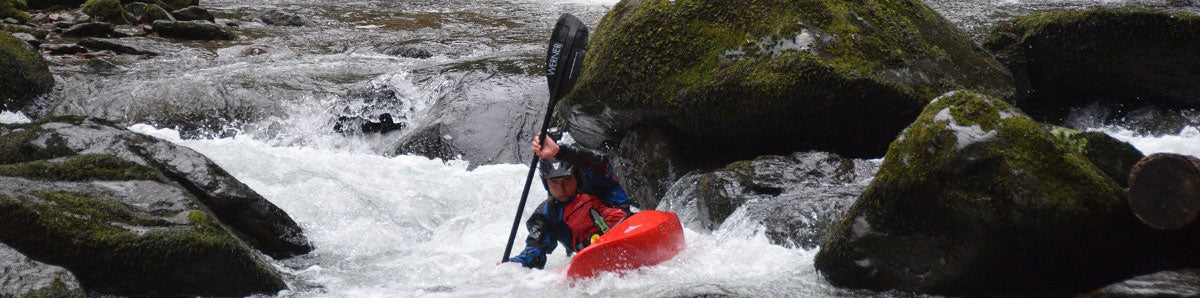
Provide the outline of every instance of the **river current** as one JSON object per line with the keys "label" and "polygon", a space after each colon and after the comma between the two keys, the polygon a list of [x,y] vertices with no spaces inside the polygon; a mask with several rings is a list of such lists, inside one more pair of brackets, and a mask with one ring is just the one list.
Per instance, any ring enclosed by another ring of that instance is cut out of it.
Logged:
{"label": "river current", "polygon": [[[546,96],[544,79],[538,75],[548,29],[561,12],[574,13],[592,28],[617,0],[415,0],[411,1],[205,0],[202,4],[220,18],[239,19],[257,9],[276,8],[311,17],[317,27],[278,27],[244,22],[240,41],[186,43],[163,57],[141,60],[115,60],[117,71],[96,72],[71,61],[57,61],[53,67],[61,87],[56,94],[64,103],[50,108],[54,113],[92,115],[126,120],[133,130],[184,145],[205,155],[292,216],[301,225],[316,248],[311,254],[273,263],[284,273],[291,289],[277,294],[286,297],[559,297],[564,296],[669,297],[713,294],[735,296],[793,296],[908,295],[837,289],[824,282],[812,266],[816,251],[770,244],[761,227],[744,212],[736,212],[714,231],[685,230],[688,248],[672,261],[619,276],[611,274],[570,286],[557,270],[570,261],[560,250],[548,257],[547,270],[530,270],[509,264],[498,266],[528,165],[512,164],[473,166],[464,161],[391,154],[396,134],[342,134],[329,129],[341,110],[348,109],[345,95],[369,86],[383,86],[404,101],[401,109],[390,111],[413,123],[421,118],[438,99],[472,88],[485,90],[484,96],[530,101],[538,107]],[[1004,1],[929,1],[929,5],[975,36],[997,18],[1039,10],[1131,3],[1143,6],[1174,6],[1177,1]],[[1200,131],[1193,125],[1167,135],[1145,135],[1117,126],[1091,127],[1132,143],[1145,153],[1166,152],[1200,155]],[[209,134],[194,135],[158,124],[165,113],[205,110],[239,121]],[[408,58],[382,54],[379,50],[398,43],[430,51],[430,58]],[[526,217],[547,193],[534,186]],[[238,55],[251,46],[264,46],[266,55]],[[5,122],[20,121],[21,115],[1,114]],[[521,227],[515,249],[519,251],[526,233]],[[488,73],[484,79],[466,79],[468,73]]]}

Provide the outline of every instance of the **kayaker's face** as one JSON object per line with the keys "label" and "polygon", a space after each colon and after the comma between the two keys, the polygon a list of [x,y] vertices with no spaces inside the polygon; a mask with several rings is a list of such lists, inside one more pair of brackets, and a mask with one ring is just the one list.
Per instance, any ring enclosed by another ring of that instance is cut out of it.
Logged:
{"label": "kayaker's face", "polygon": [[546,181],[551,194],[556,200],[563,202],[569,201],[576,191],[577,186],[577,182],[574,176],[565,176],[563,177],[547,179]]}

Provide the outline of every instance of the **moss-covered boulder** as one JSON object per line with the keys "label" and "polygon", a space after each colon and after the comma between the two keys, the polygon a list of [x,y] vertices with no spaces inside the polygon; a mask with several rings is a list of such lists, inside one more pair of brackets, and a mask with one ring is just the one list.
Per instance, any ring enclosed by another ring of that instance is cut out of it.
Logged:
{"label": "moss-covered boulder", "polygon": [[17,110],[28,104],[31,99],[51,91],[55,82],[46,62],[36,50],[32,49],[29,45],[5,32],[0,32],[0,77],[4,78],[0,83],[0,110]]}
{"label": "moss-covered boulder", "polygon": [[1155,233],[1139,226],[1126,203],[1124,190],[1084,155],[1006,102],[972,92],[954,92],[933,100],[913,123],[892,143],[874,180],[829,235],[815,260],[816,267],[833,285],[856,288],[889,289],[945,294],[982,293],[1046,293],[1061,295],[1091,289],[1137,273],[1143,273],[1171,260]]}
{"label": "moss-covered boulder", "polygon": [[22,10],[25,5],[24,0],[0,0],[0,19],[11,18],[27,23],[33,22],[31,18],[28,14]]}
{"label": "moss-covered boulder", "polygon": [[785,154],[802,150],[820,150],[853,157],[880,156],[897,133],[914,118],[929,99],[952,89],[971,87],[1005,93],[1013,88],[1003,66],[974,44],[962,32],[918,0],[879,1],[775,0],[732,1],[710,0],[624,0],[615,5],[596,28],[580,79],[573,93],[558,107],[570,125],[571,133],[587,147],[599,148],[606,141],[617,145],[628,128],[649,121],[662,121],[689,143],[686,147],[704,151],[724,163],[765,154]]}
{"label": "moss-covered boulder", "polygon": [[[94,175],[112,175],[111,179],[165,177],[163,182],[174,186],[178,191],[189,194],[214,213],[221,222],[233,228],[241,239],[270,256],[280,258],[306,253],[312,249],[298,225],[285,213],[197,152],[165,141],[129,131],[106,121],[90,118],[64,116],[46,118],[28,125],[0,127],[0,174],[52,181],[88,180]],[[89,165],[104,167],[111,164],[137,165],[119,169],[152,169],[148,173],[142,170],[130,172],[89,171],[82,174],[71,171],[89,170]]]}
{"label": "moss-covered boulder", "polygon": [[1010,68],[1021,91],[1014,103],[1036,120],[1059,123],[1065,120],[1070,110],[1098,102],[1126,111],[1142,106],[1178,109],[1200,108],[1200,67],[1200,17],[1190,14],[1172,13],[1136,8],[1097,8],[1089,10],[1054,11],[1021,17],[999,24],[990,33],[984,46],[995,52],[998,59]]}
{"label": "moss-covered boulder", "polygon": [[124,8],[119,0],[89,0],[81,6],[82,12],[88,15],[95,21],[99,21],[108,22],[116,24],[123,24],[127,23],[126,17],[126,13]]}
{"label": "moss-covered boulder", "polygon": [[159,20],[152,23],[155,32],[163,37],[196,40],[233,40],[238,37],[224,27],[211,22],[203,21],[179,21]]}
{"label": "moss-covered boulder", "polygon": [[1067,128],[1050,125],[1043,125],[1045,129],[1068,144],[1071,149],[1083,154],[1098,168],[1119,185],[1127,188],[1130,173],[1136,163],[1146,156],[1130,144],[1116,139],[1102,132],[1083,132]]}

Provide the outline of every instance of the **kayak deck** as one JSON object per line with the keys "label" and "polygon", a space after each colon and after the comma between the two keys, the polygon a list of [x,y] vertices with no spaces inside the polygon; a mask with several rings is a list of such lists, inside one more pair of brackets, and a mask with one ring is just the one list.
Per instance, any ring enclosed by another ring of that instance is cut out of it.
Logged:
{"label": "kayak deck", "polygon": [[576,279],[592,277],[602,272],[626,270],[655,265],[673,258],[686,247],[681,224],[676,213],[651,210],[647,210],[635,214],[616,225],[590,245],[576,254],[568,266],[566,272],[569,279]]}

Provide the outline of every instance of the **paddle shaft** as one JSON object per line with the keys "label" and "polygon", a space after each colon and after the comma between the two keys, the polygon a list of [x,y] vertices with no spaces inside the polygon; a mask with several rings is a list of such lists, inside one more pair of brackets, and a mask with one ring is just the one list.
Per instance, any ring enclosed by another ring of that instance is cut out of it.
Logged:
{"label": "paddle shaft", "polygon": [[[579,73],[584,53],[586,52],[587,38],[587,28],[576,17],[564,13],[556,24],[547,53],[547,75],[550,97],[541,128],[535,139],[539,144],[543,143],[553,114],[556,103],[572,89]],[[539,157],[535,153],[528,172],[526,181],[501,262],[507,261],[511,254],[512,248],[528,197],[534,173],[540,161]]]}
{"label": "paddle shaft", "polygon": [[[501,263],[509,259],[514,242],[527,200],[531,185],[532,180],[536,169],[540,161],[540,157],[535,154],[532,160],[527,174],[527,178],[517,210]],[[551,119],[555,102],[552,100],[548,105],[541,129],[537,139],[538,143],[542,143],[548,129],[548,124]]]}

